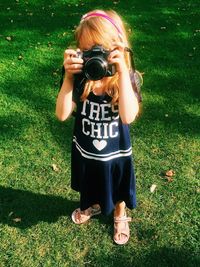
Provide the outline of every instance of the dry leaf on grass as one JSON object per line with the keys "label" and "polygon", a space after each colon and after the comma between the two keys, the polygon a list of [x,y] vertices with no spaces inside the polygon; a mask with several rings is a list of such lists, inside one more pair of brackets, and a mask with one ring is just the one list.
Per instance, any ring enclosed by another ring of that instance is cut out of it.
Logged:
{"label": "dry leaf on grass", "polygon": [[174,172],[171,168],[170,170],[166,171],[165,175],[169,177],[171,177],[175,175],[175,170]]}
{"label": "dry leaf on grass", "polygon": [[21,218],[14,218],[13,221],[17,223],[21,222]]}
{"label": "dry leaf on grass", "polygon": [[173,178],[171,177],[166,177],[167,181],[169,182],[173,182]]}
{"label": "dry leaf on grass", "polygon": [[173,180],[173,176],[175,175],[175,171],[171,169],[167,171],[165,171],[164,176],[164,177],[168,182],[172,182]]}
{"label": "dry leaf on grass", "polygon": [[155,190],[157,186],[156,184],[152,184],[152,186],[150,187],[150,191],[152,194]]}
{"label": "dry leaf on grass", "polygon": [[59,170],[59,169],[56,164],[52,164],[52,167],[53,171],[58,172]]}
{"label": "dry leaf on grass", "polygon": [[7,36],[5,39],[8,41],[12,41],[12,37],[11,36]]}

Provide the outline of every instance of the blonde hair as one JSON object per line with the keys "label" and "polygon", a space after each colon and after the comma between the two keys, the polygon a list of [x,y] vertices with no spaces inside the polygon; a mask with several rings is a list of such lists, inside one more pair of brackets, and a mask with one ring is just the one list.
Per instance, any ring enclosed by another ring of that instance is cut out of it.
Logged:
{"label": "blonde hair", "polygon": [[[95,10],[88,13],[88,14],[96,12],[103,14],[110,17],[115,22],[121,33],[120,36],[118,31],[110,21],[100,16],[94,16],[83,18],[80,23],[75,32],[75,38],[78,46],[81,50],[90,49],[94,45],[102,45],[106,49],[111,49],[113,42],[117,42],[122,41],[125,47],[130,47],[128,41],[124,23],[118,14],[114,11]],[[112,99],[113,104],[117,102],[119,95],[118,75],[116,72],[114,76],[104,78],[103,84],[105,91]],[[88,80],[85,85],[83,95],[82,93],[81,100],[83,101],[87,98],[93,87],[95,82]],[[131,61],[129,53],[125,52],[124,55],[127,66],[130,71],[131,69]]]}

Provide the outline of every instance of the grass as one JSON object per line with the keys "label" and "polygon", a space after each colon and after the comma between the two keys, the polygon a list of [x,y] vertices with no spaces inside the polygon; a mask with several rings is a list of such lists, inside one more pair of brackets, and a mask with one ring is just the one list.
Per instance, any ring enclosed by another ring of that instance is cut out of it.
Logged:
{"label": "grass", "polygon": [[[199,27],[198,23],[199,13],[197,0],[170,2],[165,0],[133,1],[48,1],[8,1],[1,2],[0,36],[0,168],[0,267],[53,266],[87,266],[154,267],[184,266],[188,267],[199,266],[199,159],[199,118],[200,114],[199,103]],[[92,8],[113,8],[123,16],[133,30],[131,37],[138,69],[144,72],[143,100],[141,116],[131,127],[134,154],[137,177],[137,188],[138,208],[129,214],[134,218],[131,228],[132,235],[129,244],[124,247],[115,246],[112,241],[112,216],[101,216],[80,227],[72,224],[70,214],[78,205],[79,195],[70,189],[70,147],[73,124],[73,118],[63,124],[57,121],[54,114],[56,97],[58,92],[63,51],[71,42],[74,28],[79,22],[81,15]],[[169,182],[163,175],[169,169],[175,170],[173,181]],[[149,191],[152,184],[157,186],[153,194]],[[57,169],[53,170],[55,164]]]}

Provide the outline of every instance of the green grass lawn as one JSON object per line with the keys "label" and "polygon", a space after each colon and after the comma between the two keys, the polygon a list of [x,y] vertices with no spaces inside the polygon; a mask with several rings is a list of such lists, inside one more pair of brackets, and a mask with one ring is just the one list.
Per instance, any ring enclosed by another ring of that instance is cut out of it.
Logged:
{"label": "green grass lawn", "polygon": [[[0,3],[0,176],[0,267],[80,267],[85,266],[92,267],[145,267],[200,266],[199,255],[199,196],[200,192],[199,181],[200,143],[199,134],[200,126],[199,83],[200,63],[198,58],[200,29],[199,20],[199,5],[197,0],[186,1],[148,0],[99,1],[95,0],[81,1],[38,1],[7,0]],[[59,123],[55,117],[55,103],[59,88],[60,72],[64,50],[73,40],[74,25],[78,24],[81,16],[92,8],[113,8],[121,14],[132,29],[130,36],[134,51],[137,68],[144,73],[143,100],[140,117],[131,127],[131,132],[137,178],[137,191],[138,207],[129,213],[133,218],[130,242],[125,246],[116,246],[112,241],[113,230],[112,216],[95,218],[85,225],[77,226],[72,223],[70,217],[72,211],[78,206],[79,195],[70,189],[70,152],[73,118],[64,123]],[[172,179],[164,175],[169,169],[175,172]],[[153,184],[157,186],[153,193],[149,190]]]}

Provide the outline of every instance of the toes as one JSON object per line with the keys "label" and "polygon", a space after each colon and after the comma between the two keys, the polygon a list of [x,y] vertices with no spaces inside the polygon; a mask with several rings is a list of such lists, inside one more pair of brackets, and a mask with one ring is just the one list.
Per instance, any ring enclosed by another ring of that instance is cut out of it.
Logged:
{"label": "toes", "polygon": [[123,242],[126,240],[127,240],[127,235],[121,233],[117,233],[116,235],[115,233],[115,238],[114,236],[115,240]]}

